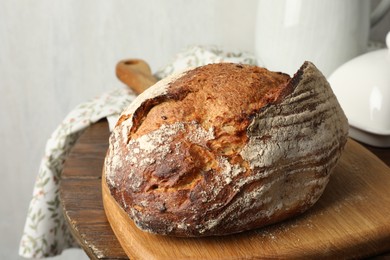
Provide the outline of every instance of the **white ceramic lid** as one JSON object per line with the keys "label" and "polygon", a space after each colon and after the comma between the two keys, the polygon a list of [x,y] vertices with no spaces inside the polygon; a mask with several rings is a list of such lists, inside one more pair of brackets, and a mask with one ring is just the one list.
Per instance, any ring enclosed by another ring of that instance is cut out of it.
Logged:
{"label": "white ceramic lid", "polygon": [[[390,33],[388,33],[386,41],[387,41],[388,48],[370,52],[353,59],[337,69],[328,79],[336,96],[348,119],[351,127],[376,136],[381,136],[381,142],[375,144],[359,136],[355,139],[377,146],[390,147],[390,49],[389,51],[390,41]],[[387,143],[386,139],[387,135],[389,139]]]}

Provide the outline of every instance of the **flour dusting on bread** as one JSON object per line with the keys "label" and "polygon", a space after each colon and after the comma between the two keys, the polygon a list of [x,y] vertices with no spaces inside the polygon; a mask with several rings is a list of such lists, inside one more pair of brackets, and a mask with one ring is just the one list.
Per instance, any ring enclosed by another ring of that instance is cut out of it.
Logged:
{"label": "flour dusting on bread", "polygon": [[347,140],[348,124],[345,116],[325,78],[312,63],[306,61],[293,78],[283,73],[272,72],[260,67],[230,63],[212,64],[189,70],[161,81],[140,95],[122,114],[110,138],[110,143],[105,162],[106,181],[112,196],[139,228],[153,233],[185,237],[223,235],[245,231],[274,223],[302,213],[313,205],[322,194]]}

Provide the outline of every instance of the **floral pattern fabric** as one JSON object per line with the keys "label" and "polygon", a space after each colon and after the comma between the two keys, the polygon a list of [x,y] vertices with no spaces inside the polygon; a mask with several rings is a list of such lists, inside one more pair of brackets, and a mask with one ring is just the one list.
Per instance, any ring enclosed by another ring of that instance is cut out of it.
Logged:
{"label": "floral pattern fabric", "polygon": [[19,254],[24,257],[41,258],[39,257],[53,256],[59,254],[63,249],[78,246],[69,230],[62,211],[59,196],[59,183],[64,162],[66,157],[78,138],[87,127],[102,118],[114,116],[120,113],[135,97],[129,88],[119,88],[104,94],[97,98],[79,105],[72,111],[68,115],[53,133],[46,144],[45,154],[41,161],[40,167],[34,188],[33,195],[28,211],[23,235],[20,243]]}
{"label": "floral pattern fabric", "polygon": [[[103,94],[99,97],[81,104],[71,111],[53,133],[47,142],[44,156],[41,161],[39,171],[35,182],[33,194],[28,211],[24,229],[19,248],[19,254],[26,258],[41,258],[60,254],[64,249],[78,246],[71,233],[64,218],[59,197],[59,183],[65,159],[78,138],[88,126],[103,118],[107,118],[111,129],[120,114],[137,96],[128,88],[118,88]],[[211,63],[224,62],[232,62],[250,64],[256,64],[255,58],[250,54],[242,52],[226,52],[217,47],[211,46],[206,47],[194,46],[178,54],[171,63],[154,74],[160,79],[174,73],[190,67],[195,67]]]}

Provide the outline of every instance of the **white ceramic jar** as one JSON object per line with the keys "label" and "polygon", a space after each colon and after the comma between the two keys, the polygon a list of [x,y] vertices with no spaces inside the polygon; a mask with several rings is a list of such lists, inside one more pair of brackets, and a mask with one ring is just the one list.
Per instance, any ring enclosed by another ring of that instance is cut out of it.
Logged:
{"label": "white ceramic jar", "polygon": [[383,49],[370,52],[351,60],[340,67],[329,77],[329,81],[336,96],[348,119],[350,126],[350,136],[358,140],[367,144],[379,147],[390,147],[390,49],[390,31],[387,35],[387,49]]}

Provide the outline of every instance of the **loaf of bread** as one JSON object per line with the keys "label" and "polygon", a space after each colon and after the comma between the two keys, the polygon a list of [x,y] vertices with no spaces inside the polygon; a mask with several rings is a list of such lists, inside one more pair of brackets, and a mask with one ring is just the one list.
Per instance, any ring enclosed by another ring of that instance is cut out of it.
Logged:
{"label": "loaf of bread", "polygon": [[154,233],[184,237],[224,235],[245,231],[280,221],[304,212],[318,200],[327,185],[329,177],[339,158],[347,139],[348,125],[346,118],[326,79],[312,63],[306,61],[293,77],[254,66],[226,63],[212,64],[197,68],[163,79],[137,97],[135,101],[123,112],[111,135],[109,147],[105,161],[103,181],[108,188],[110,196],[117,205],[140,229]]}

